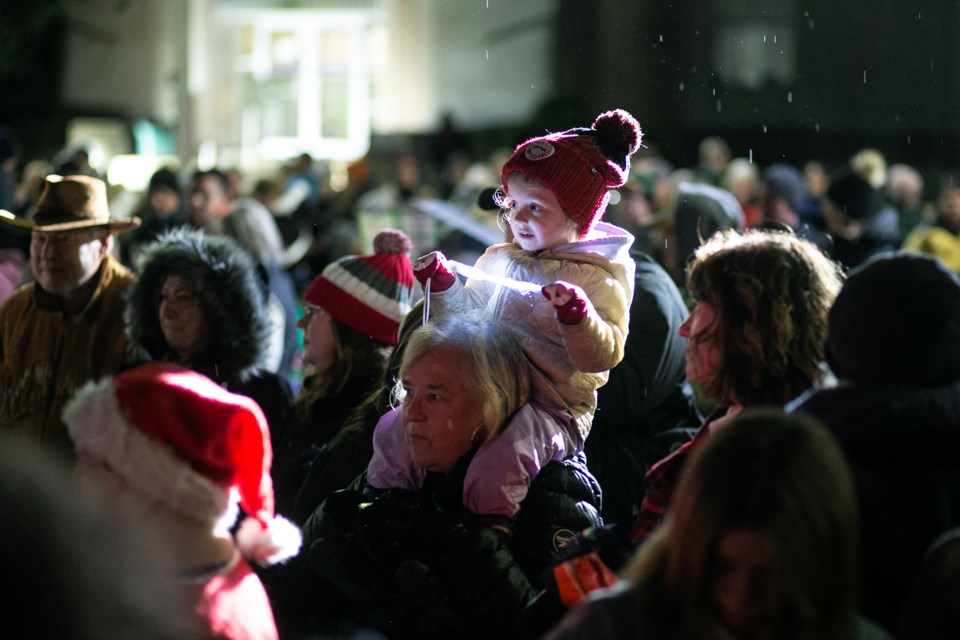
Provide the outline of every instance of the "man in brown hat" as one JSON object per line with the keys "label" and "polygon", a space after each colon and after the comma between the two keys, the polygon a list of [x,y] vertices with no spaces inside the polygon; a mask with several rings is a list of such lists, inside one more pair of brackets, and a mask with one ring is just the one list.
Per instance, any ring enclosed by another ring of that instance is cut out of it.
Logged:
{"label": "man in brown hat", "polygon": [[49,175],[32,219],[23,219],[0,209],[0,221],[31,230],[30,263],[35,281],[19,288],[0,309],[0,428],[17,431],[50,448],[69,452],[72,448],[60,415],[63,406],[76,389],[88,381],[114,373],[126,360],[127,343],[124,331],[124,290],[134,281],[134,274],[112,257],[113,236],[140,226],[137,218],[119,220],[110,218],[104,181],[97,178],[77,175],[65,176]]}

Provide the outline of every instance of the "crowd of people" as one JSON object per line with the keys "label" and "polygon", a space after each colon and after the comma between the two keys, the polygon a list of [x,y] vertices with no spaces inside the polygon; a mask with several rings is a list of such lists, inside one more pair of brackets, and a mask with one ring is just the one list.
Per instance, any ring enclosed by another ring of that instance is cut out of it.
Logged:
{"label": "crowd of people", "polygon": [[[856,150],[842,167],[777,163],[760,168],[713,135],[702,142],[696,164],[679,170],[644,145],[639,122],[618,108],[569,130],[537,136],[468,170],[462,147],[447,149],[432,186],[416,154],[398,155],[395,180],[375,185],[362,161],[339,191],[319,164],[303,153],[278,177],[247,184],[237,170],[160,168],[152,175],[139,206],[125,210],[83,153],[71,154],[28,187],[11,133],[0,128],[0,501],[24,513],[6,539],[33,554],[9,564],[8,615],[32,637],[298,639],[331,638],[516,638],[889,639],[947,638],[960,605],[960,184],[947,177],[930,205],[919,172],[872,149]],[[39,614],[40,597],[64,616]]]}

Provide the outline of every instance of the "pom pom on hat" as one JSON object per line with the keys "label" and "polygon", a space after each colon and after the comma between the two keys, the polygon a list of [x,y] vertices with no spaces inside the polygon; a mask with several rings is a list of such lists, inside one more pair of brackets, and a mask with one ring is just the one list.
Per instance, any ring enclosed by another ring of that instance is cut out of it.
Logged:
{"label": "pom pom on hat", "polygon": [[270,467],[272,457],[269,429],[259,406],[252,399],[228,392],[207,377],[170,363],[150,362],[81,389],[64,409],[64,421],[77,449],[102,460],[133,489],[186,518],[215,526],[228,512],[235,495],[248,518],[241,526],[237,541],[241,554],[262,565],[277,563],[297,554],[301,541],[298,528],[275,513]]}
{"label": "pom pom on hat", "polygon": [[508,193],[508,179],[513,172],[520,172],[539,182],[552,192],[569,217],[576,222],[579,235],[584,237],[602,216],[609,201],[609,190],[623,186],[629,176],[630,158],[641,145],[642,134],[639,124],[632,115],[620,108],[600,114],[589,129],[580,128],[530,139],[519,145],[503,167],[501,179],[504,190]]}
{"label": "pom pom on hat", "polygon": [[402,231],[388,229],[378,233],[373,242],[375,253],[371,256],[347,256],[329,264],[304,292],[305,303],[321,307],[338,321],[385,344],[396,345],[400,323],[412,307],[416,290],[412,266],[408,254],[412,249],[412,242]]}
{"label": "pom pom on hat", "polygon": [[838,377],[862,384],[925,386],[936,386],[960,380],[960,279],[936,259],[921,254],[904,253],[874,258],[851,271],[829,313],[828,332],[825,348],[827,362]]}

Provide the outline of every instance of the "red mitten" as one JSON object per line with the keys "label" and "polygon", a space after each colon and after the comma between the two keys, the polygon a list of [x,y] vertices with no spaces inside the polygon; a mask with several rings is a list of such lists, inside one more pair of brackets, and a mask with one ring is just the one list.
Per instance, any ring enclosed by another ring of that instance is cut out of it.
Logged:
{"label": "red mitten", "polygon": [[560,281],[541,288],[545,298],[551,302],[555,309],[559,322],[566,324],[579,324],[586,315],[586,294],[578,286]]}
{"label": "red mitten", "polygon": [[427,280],[431,278],[431,292],[442,292],[453,286],[456,276],[450,268],[444,255],[440,252],[435,251],[418,258],[413,265],[414,276],[425,288]]}

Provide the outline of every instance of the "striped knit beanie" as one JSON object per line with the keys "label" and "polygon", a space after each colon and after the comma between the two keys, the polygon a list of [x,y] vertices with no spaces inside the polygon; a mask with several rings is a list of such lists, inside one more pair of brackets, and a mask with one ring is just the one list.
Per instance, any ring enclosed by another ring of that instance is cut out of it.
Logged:
{"label": "striped knit beanie", "polygon": [[320,307],[338,321],[361,333],[386,344],[396,345],[400,323],[412,307],[415,293],[415,281],[408,253],[412,250],[412,242],[402,231],[388,229],[380,232],[374,239],[374,256],[348,256],[328,264],[304,292],[304,302]]}
{"label": "striped knit beanie", "polygon": [[623,186],[629,174],[631,156],[640,146],[642,135],[639,125],[632,115],[621,109],[601,113],[590,128],[577,128],[528,140],[518,146],[502,170],[501,179],[504,190],[509,197],[507,186],[509,175],[516,171],[536,180],[552,192],[568,216],[576,223],[580,237],[585,236],[601,218],[609,201],[609,190]]}

